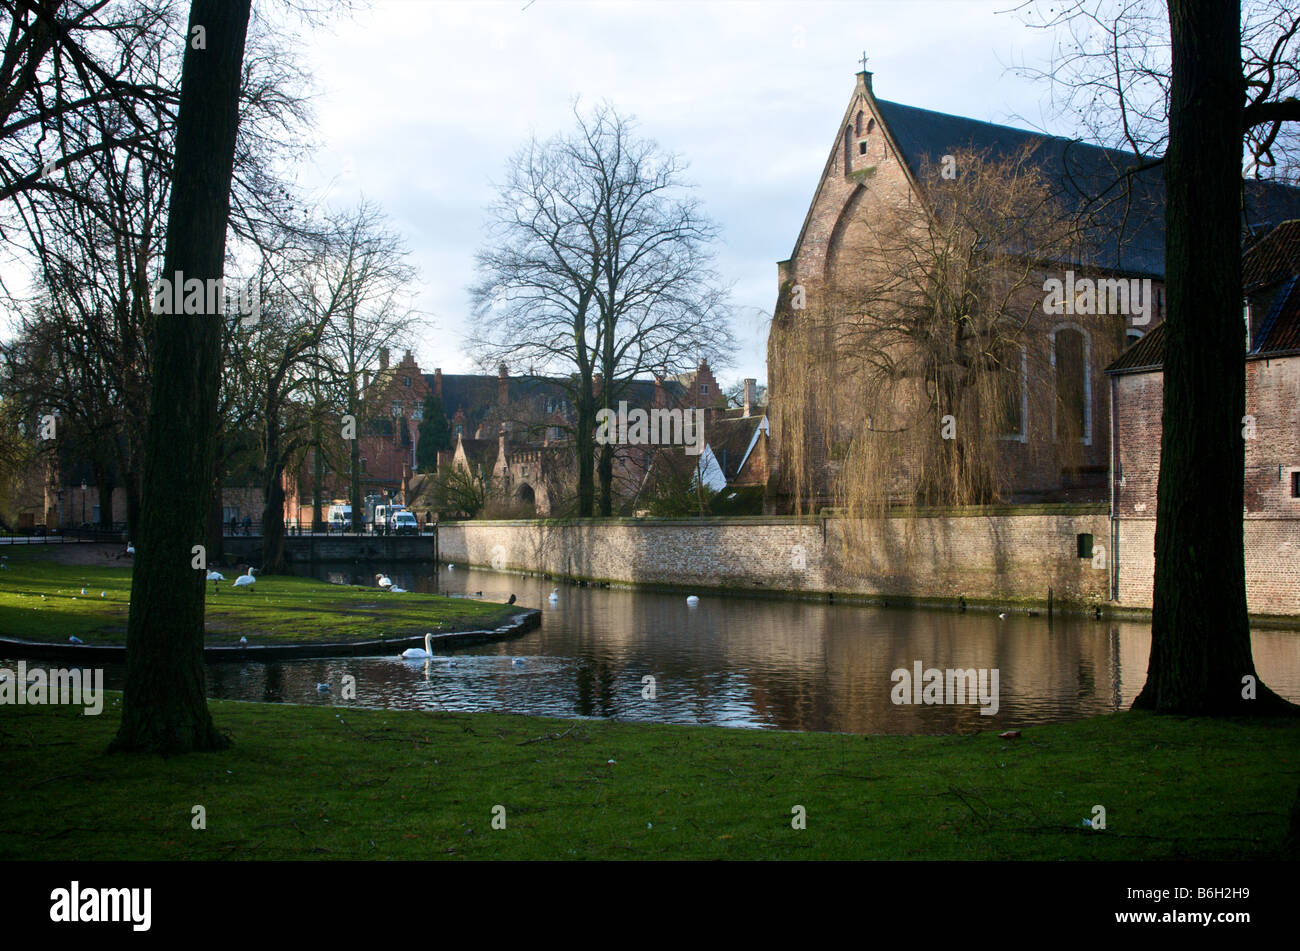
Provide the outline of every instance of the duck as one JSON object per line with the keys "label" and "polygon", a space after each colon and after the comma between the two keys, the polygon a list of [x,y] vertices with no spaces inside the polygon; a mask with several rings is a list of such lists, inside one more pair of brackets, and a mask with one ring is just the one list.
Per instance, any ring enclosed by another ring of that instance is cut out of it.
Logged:
{"label": "duck", "polygon": [[507,602],[508,605],[512,605],[516,603],[516,595],[512,593],[509,598]]}

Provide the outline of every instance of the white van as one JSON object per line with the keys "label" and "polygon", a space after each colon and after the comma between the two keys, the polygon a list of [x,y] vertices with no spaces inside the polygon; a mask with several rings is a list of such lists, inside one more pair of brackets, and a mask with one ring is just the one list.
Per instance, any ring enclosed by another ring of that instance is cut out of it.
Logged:
{"label": "white van", "polygon": [[405,534],[419,534],[419,527],[417,519],[415,515],[409,511],[404,510],[394,513],[392,520],[392,529],[393,533],[398,535]]}
{"label": "white van", "polygon": [[345,531],[351,529],[352,513],[352,505],[333,504],[329,507],[328,514],[329,527],[331,531]]}

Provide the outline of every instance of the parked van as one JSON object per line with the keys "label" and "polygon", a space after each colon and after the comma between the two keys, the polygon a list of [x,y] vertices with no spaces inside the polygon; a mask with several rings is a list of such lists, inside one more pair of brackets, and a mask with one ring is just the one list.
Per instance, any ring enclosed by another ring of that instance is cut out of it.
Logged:
{"label": "parked van", "polygon": [[345,531],[351,529],[352,515],[352,509],[351,505],[334,504],[329,507],[328,514],[329,530],[334,531]]}
{"label": "parked van", "polygon": [[405,534],[419,534],[419,526],[415,515],[409,511],[404,510],[394,513],[392,520],[392,529],[393,533],[398,535]]}

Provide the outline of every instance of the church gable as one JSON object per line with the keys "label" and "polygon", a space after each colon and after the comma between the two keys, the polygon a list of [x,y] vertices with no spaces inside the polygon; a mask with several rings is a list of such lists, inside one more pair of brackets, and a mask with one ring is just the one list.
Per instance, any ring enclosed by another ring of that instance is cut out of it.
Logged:
{"label": "church gable", "polygon": [[827,280],[832,280],[838,251],[844,246],[846,231],[854,219],[869,212],[873,202],[906,202],[911,200],[914,184],[907,169],[898,159],[898,154],[871,89],[871,73],[859,72],[856,87],[843,116],[811,205],[790,259],[781,263],[781,280],[803,285],[812,293]]}

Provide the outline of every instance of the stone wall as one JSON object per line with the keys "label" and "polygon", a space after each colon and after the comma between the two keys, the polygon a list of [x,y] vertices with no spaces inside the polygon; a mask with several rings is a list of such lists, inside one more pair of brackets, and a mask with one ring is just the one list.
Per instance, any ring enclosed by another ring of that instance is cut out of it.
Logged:
{"label": "stone wall", "polygon": [[1045,602],[1050,587],[1057,602],[1090,605],[1106,601],[1109,572],[1078,555],[1078,534],[1091,534],[1100,546],[1108,539],[1109,521],[1103,506],[1022,507],[968,515],[891,517],[875,523],[834,518],[801,521],[793,518],[647,519],[443,523],[439,529],[439,554],[444,561],[610,582],[771,592],[834,593],[918,601],[966,599],[971,602]]}

